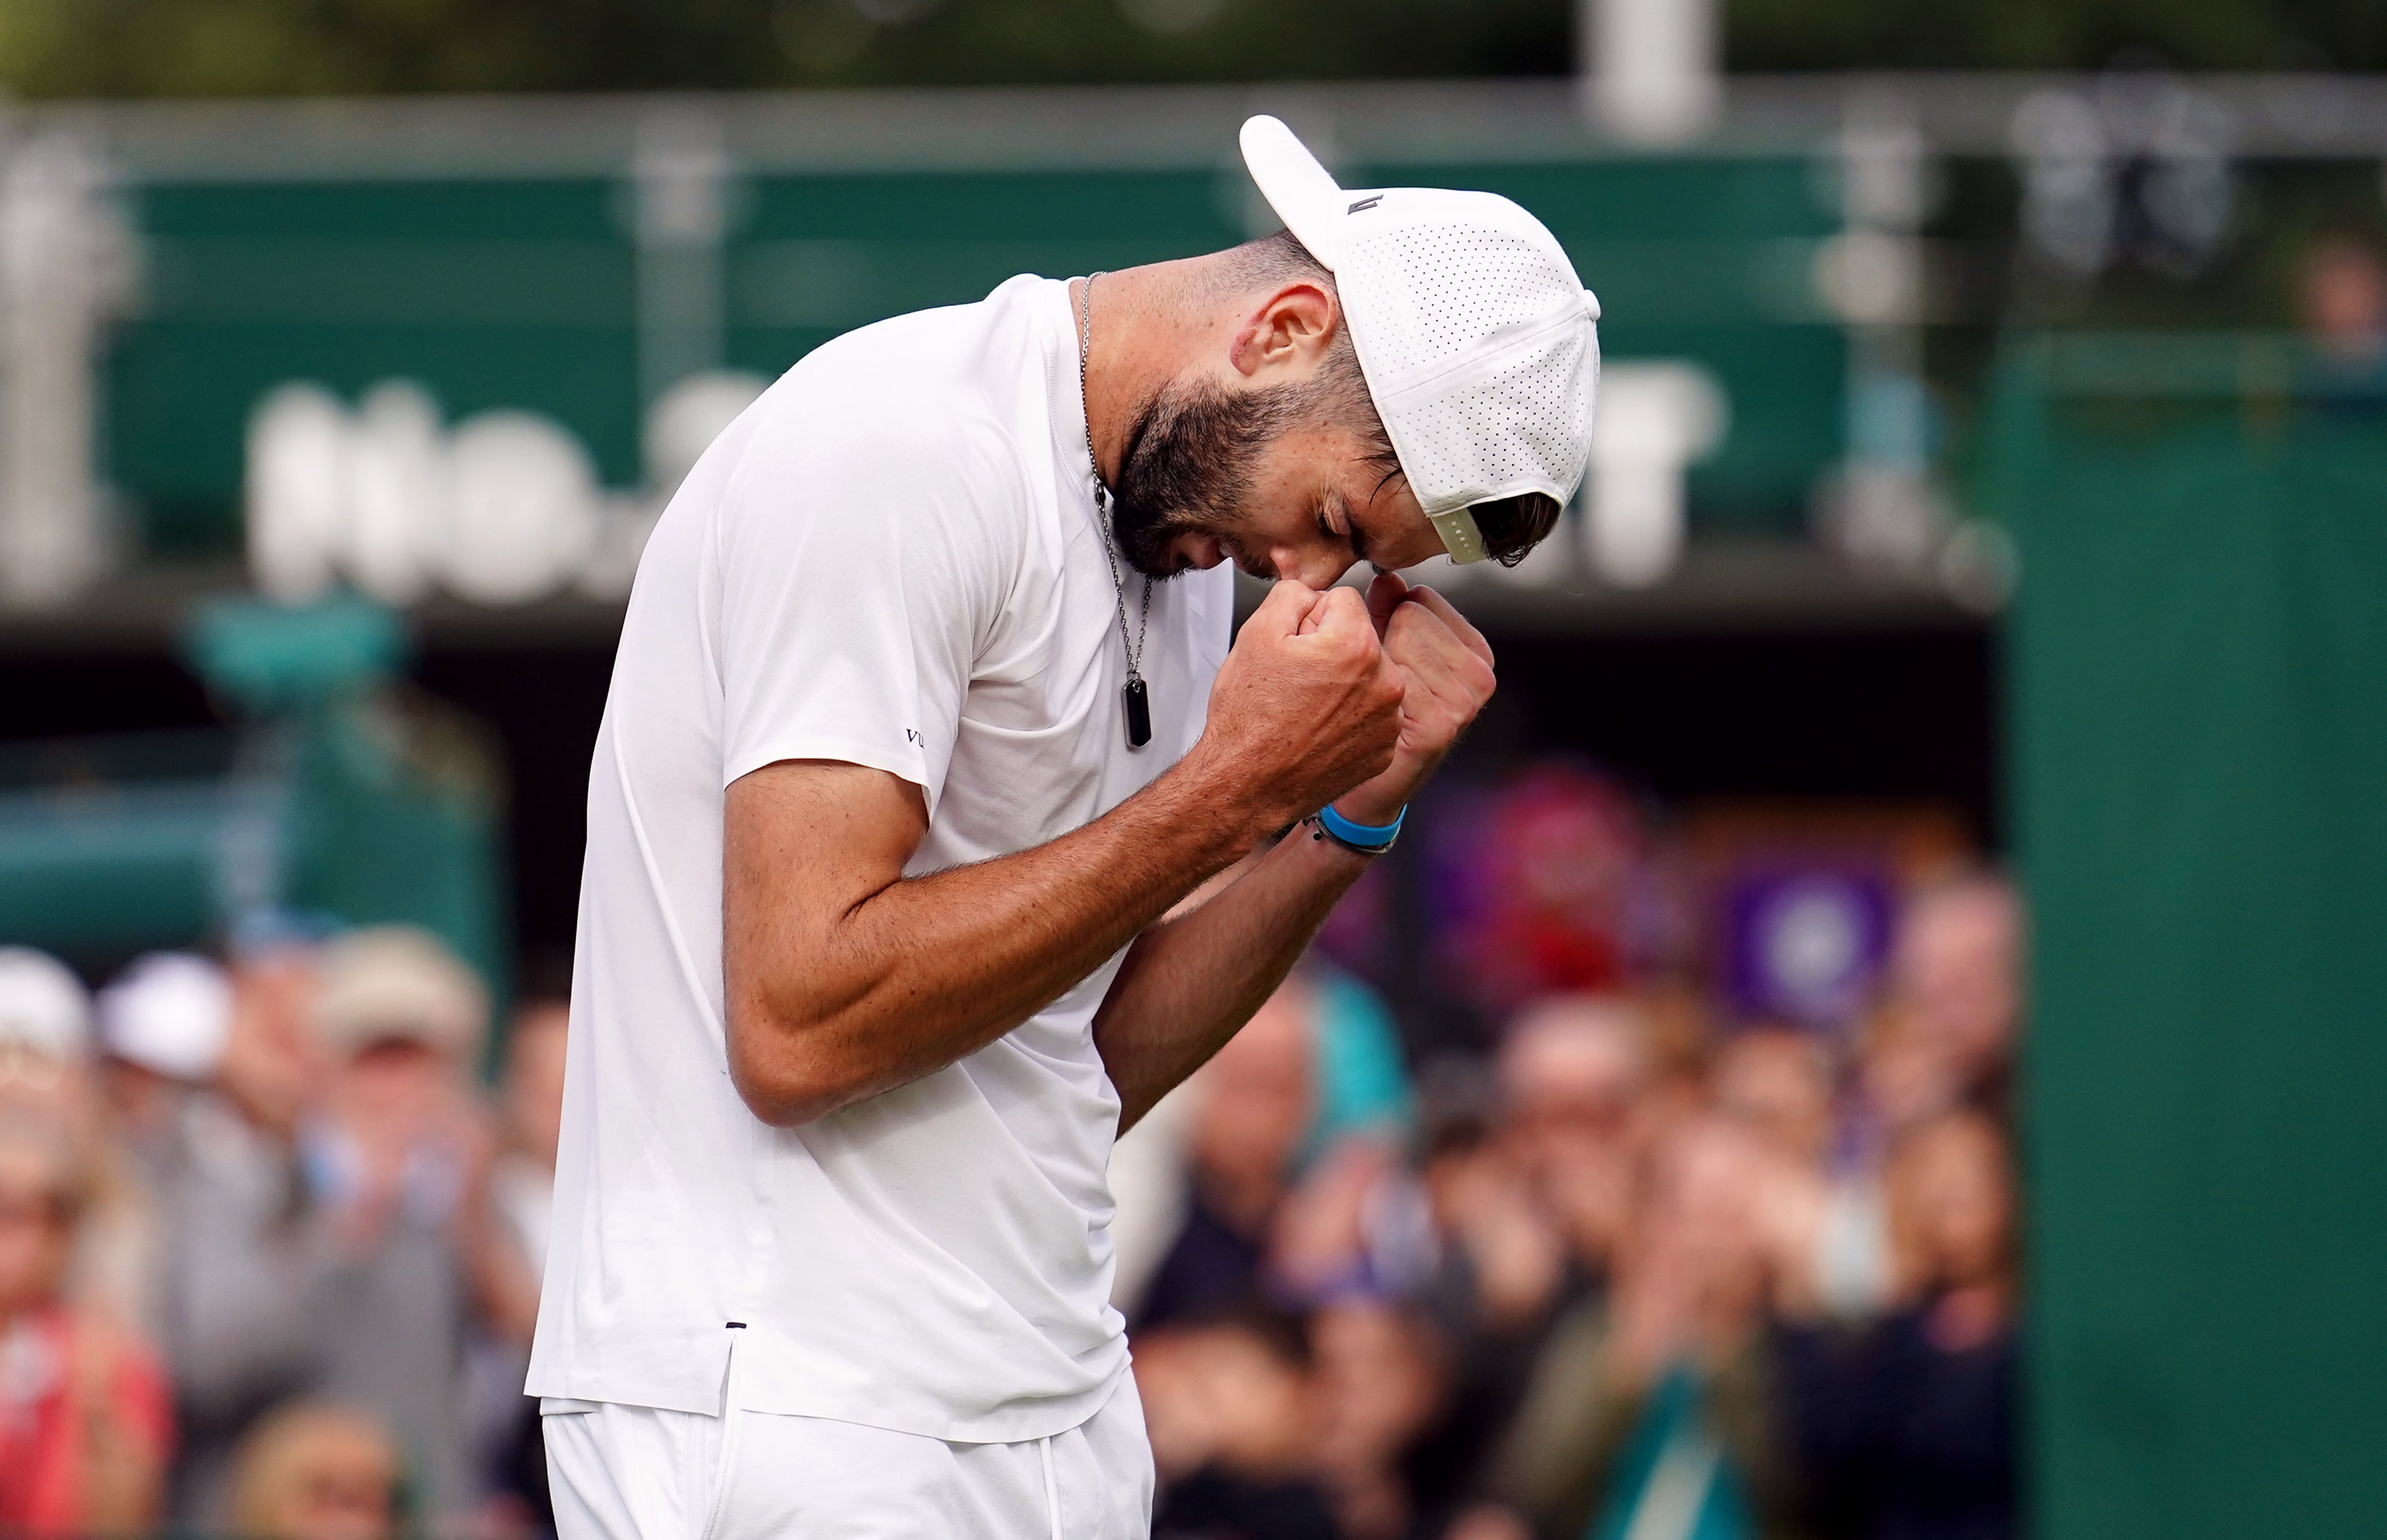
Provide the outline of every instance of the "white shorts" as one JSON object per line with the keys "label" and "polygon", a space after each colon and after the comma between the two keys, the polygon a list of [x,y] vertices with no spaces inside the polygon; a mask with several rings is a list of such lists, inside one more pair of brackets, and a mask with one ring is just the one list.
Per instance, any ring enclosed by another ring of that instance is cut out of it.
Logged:
{"label": "white shorts", "polygon": [[1147,1540],[1155,1474],[1140,1401],[1130,1374],[1101,1411],[1076,1430],[1016,1444],[956,1444],[839,1420],[731,1409],[720,1417],[610,1403],[544,1403],[542,1422],[559,1540]]}

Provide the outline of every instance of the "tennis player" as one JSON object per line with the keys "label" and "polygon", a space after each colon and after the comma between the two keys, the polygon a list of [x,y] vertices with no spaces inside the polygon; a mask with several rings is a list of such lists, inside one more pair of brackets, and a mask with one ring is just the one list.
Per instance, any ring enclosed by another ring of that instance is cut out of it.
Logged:
{"label": "tennis player", "polygon": [[[1241,136],[1246,165],[1288,232],[1214,255],[1073,281],[1014,278],[979,303],[898,317],[829,342],[789,372],[712,446],[660,520],[638,571],[594,758],[552,1241],[528,1389],[539,1397],[563,1540],[1029,1540],[1144,1536],[1154,1474],[1111,1279],[1106,1165],[1115,1136],[1220,1047],[1280,981],[1336,899],[1400,833],[1404,808],[1495,688],[1492,651],[1446,600],[1393,574],[1431,558],[1516,560],[1553,528],[1585,464],[1597,372],[1596,307],[1551,234],[1516,204],[1477,192],[1341,189],[1281,122],[1256,117]],[[1275,585],[1232,641],[1231,562]],[[1382,570],[1366,594],[1332,584],[1358,562]]]}

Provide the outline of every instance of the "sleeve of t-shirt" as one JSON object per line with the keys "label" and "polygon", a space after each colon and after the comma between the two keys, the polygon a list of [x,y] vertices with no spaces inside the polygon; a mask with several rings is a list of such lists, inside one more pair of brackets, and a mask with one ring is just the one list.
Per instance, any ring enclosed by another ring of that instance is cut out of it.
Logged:
{"label": "sleeve of t-shirt", "polygon": [[833,760],[883,769],[920,787],[933,818],[975,663],[1010,586],[1022,544],[1017,478],[972,423],[924,425],[919,416],[852,403],[807,402],[800,396],[761,422],[724,487],[716,529],[720,599],[716,632],[723,695],[723,785],[782,759]]}

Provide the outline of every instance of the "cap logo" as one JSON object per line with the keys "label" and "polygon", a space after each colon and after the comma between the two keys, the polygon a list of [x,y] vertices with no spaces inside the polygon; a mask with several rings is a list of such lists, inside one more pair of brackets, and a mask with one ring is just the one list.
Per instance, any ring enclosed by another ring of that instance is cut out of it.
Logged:
{"label": "cap logo", "polygon": [[1382,194],[1353,202],[1346,210],[1346,215],[1360,212],[1374,208],[1382,202]]}

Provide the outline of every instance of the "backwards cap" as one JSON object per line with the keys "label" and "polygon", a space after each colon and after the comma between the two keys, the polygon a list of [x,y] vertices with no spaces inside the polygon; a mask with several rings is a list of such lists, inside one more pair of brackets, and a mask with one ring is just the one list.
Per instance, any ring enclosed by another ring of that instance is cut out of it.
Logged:
{"label": "backwards cap", "polygon": [[1262,114],[1244,122],[1241,148],[1256,184],[1293,235],[1332,273],[1363,376],[1409,486],[1456,562],[1480,562],[1487,553],[1471,506],[1527,492],[1542,492],[1564,505],[1579,486],[1588,457],[1598,364],[1596,297],[1584,288],[1559,242],[1538,220],[1509,199],[1481,192],[1412,188],[1344,189],[1281,120]]}

